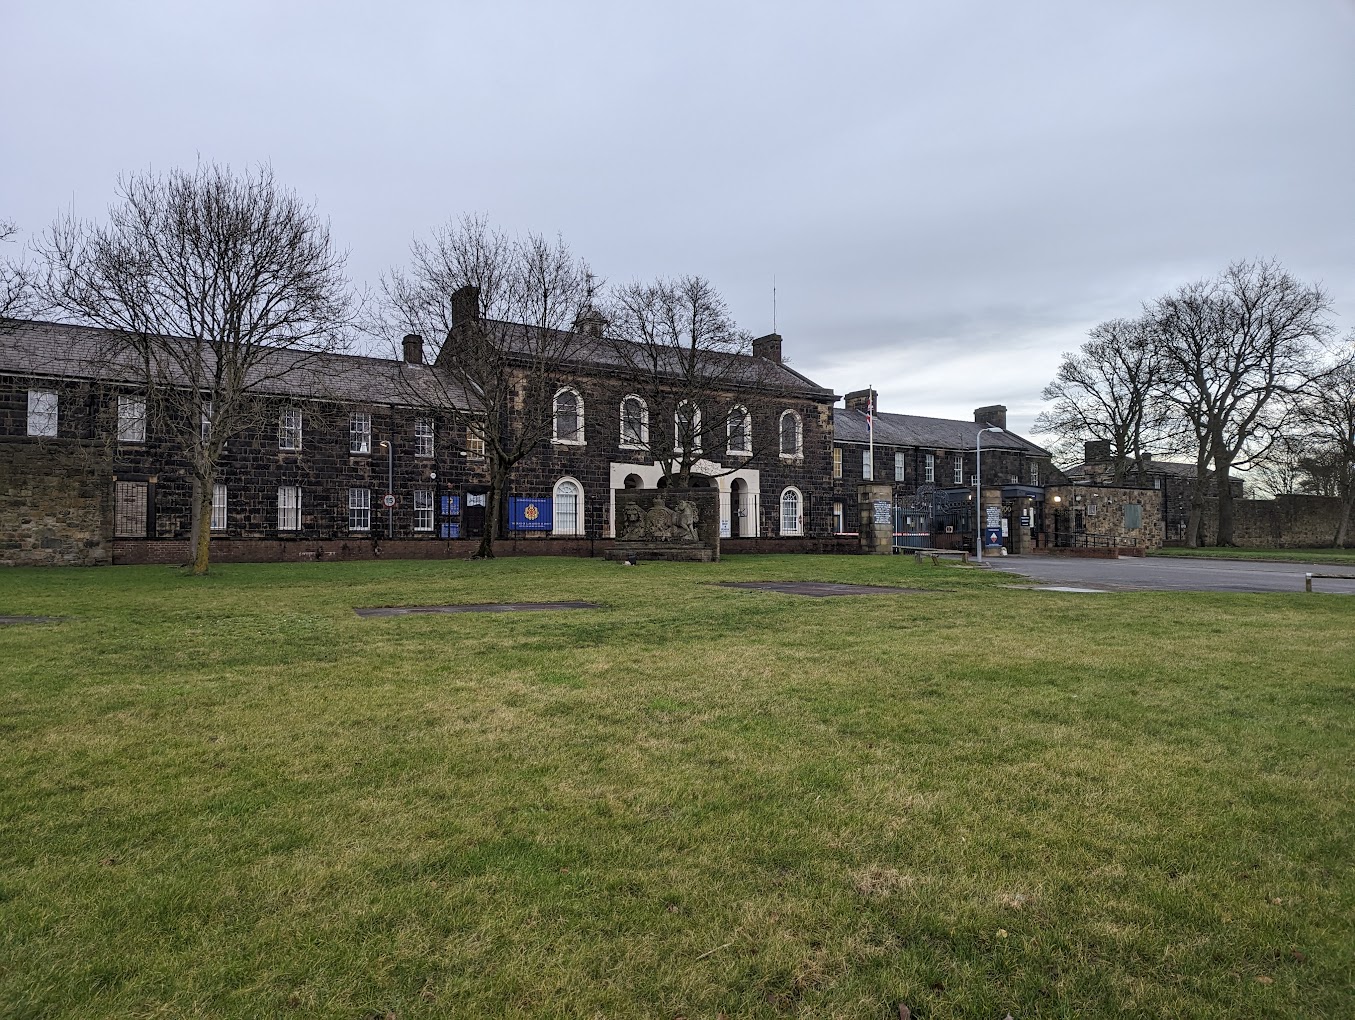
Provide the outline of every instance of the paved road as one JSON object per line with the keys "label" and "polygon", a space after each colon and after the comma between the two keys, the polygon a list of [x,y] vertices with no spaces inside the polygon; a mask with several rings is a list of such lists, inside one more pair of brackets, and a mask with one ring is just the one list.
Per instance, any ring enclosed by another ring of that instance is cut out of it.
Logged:
{"label": "paved road", "polygon": [[[1137,590],[1163,590],[1258,593],[1275,592],[1303,593],[1305,572],[1355,574],[1355,564],[1329,566],[1295,563],[1155,557],[1127,557],[1114,560],[1071,558],[1052,556],[985,558],[988,565],[1020,575],[1035,583],[1116,591]],[[1313,592],[1355,594],[1355,580],[1315,579]]]}

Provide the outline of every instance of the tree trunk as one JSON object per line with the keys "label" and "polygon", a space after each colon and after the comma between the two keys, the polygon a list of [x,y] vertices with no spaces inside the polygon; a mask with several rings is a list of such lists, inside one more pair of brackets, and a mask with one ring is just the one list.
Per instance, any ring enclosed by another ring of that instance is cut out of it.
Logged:
{"label": "tree trunk", "polygon": [[1335,546],[1339,548],[1346,547],[1352,510],[1352,506],[1355,505],[1355,493],[1350,493],[1343,499],[1342,514],[1335,538]]}
{"label": "tree trunk", "polygon": [[1234,536],[1234,502],[1230,482],[1230,474],[1231,462],[1216,457],[1216,482],[1218,486],[1218,525],[1215,545],[1221,547],[1235,545]]}
{"label": "tree trunk", "polygon": [[487,496],[485,523],[479,546],[475,555],[480,558],[489,559],[495,556],[493,547],[494,541],[501,536],[500,518],[504,492],[509,470],[496,458],[490,471],[490,490]]}
{"label": "tree trunk", "polygon": [[209,571],[210,534],[213,505],[213,483],[209,480],[202,484],[199,494],[198,511],[194,525],[193,557],[192,574],[196,576],[205,576]]}

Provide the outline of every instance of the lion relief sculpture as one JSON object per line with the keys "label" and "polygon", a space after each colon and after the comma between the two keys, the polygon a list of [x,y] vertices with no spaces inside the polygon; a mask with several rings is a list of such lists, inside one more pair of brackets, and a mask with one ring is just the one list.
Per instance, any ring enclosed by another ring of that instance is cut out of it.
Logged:
{"label": "lion relief sculpture", "polygon": [[654,499],[650,509],[644,510],[636,502],[627,503],[624,508],[624,527],[620,539],[625,541],[694,542],[698,541],[697,525],[701,519],[698,506],[691,500],[683,499],[673,508],[667,507],[664,497],[660,495]]}

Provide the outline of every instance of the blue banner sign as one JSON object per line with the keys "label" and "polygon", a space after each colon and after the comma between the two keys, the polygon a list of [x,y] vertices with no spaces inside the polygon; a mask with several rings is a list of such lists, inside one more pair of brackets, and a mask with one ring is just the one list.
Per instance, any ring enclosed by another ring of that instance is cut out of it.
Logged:
{"label": "blue banner sign", "polygon": [[552,527],[552,516],[553,502],[551,498],[538,498],[510,497],[510,530],[523,531],[550,531]]}
{"label": "blue banner sign", "polygon": [[441,516],[445,517],[460,516],[460,496],[451,495],[441,497]]}
{"label": "blue banner sign", "polygon": [[985,537],[984,539],[986,547],[995,547],[1003,544],[1001,528],[990,528],[985,528]]}
{"label": "blue banner sign", "polygon": [[460,525],[457,523],[448,523],[444,522],[441,526],[441,537],[444,539],[456,539],[460,537]]}

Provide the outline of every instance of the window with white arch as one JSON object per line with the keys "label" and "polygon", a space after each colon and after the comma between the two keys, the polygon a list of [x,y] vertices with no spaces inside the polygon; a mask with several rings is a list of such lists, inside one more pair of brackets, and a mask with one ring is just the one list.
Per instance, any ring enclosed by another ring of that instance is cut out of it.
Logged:
{"label": "window with white arch", "polygon": [[645,448],[649,439],[648,432],[649,427],[647,403],[640,397],[632,394],[623,398],[620,409],[620,446],[624,448]]}
{"label": "window with white arch", "polygon": [[782,491],[780,502],[780,534],[786,536],[797,536],[803,534],[803,521],[802,512],[803,500],[800,491],[794,487],[789,487]]}
{"label": "window with white arch", "polygon": [[681,401],[674,414],[675,452],[684,452],[689,446],[693,452],[701,452],[701,412],[692,401]]}
{"label": "window with white arch", "polygon": [[730,412],[727,428],[727,450],[729,454],[750,455],[752,450],[751,425],[751,419],[746,407],[736,405]]}
{"label": "window with white arch", "polygon": [[561,387],[554,396],[553,441],[557,443],[582,445],[585,441],[584,424],[584,407],[582,398],[576,390],[570,387]]}
{"label": "window with white arch", "polygon": [[787,410],[781,416],[779,422],[779,440],[780,456],[785,457],[799,457],[802,452],[802,422],[800,416],[793,411]]}
{"label": "window with white arch", "polygon": [[562,478],[556,482],[553,492],[553,510],[552,535],[573,536],[583,535],[583,491],[579,482],[572,478]]}

